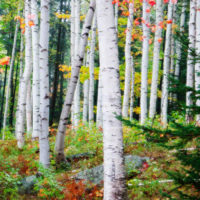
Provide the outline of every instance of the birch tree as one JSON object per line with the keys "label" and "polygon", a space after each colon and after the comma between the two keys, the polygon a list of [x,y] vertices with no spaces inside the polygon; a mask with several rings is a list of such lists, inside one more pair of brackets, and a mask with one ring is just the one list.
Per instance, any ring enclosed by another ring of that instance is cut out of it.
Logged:
{"label": "birch tree", "polygon": [[30,6],[31,1],[29,0],[25,0],[25,22],[26,26],[25,35],[25,66],[24,70],[20,83],[19,93],[18,106],[16,121],[16,128],[15,132],[16,134],[18,147],[21,148],[24,146],[24,142],[25,124],[25,117],[26,99],[28,82],[30,79],[31,73],[32,73],[31,54],[31,32],[29,24],[29,19],[28,17],[30,14],[31,13]]}
{"label": "birch tree", "polygon": [[[180,41],[178,39],[176,42],[176,51],[177,57],[175,67],[175,77],[177,80],[180,74],[180,68],[181,54],[181,50],[182,46]],[[181,15],[180,20],[180,31],[181,35],[183,33],[185,28],[184,29],[185,24],[186,14],[186,8],[187,4],[186,0],[183,0],[182,5]]]}
{"label": "birch tree", "polygon": [[32,105],[33,107],[32,102],[32,91],[31,86],[31,82],[29,79],[27,88],[26,103],[26,123],[27,131],[28,135],[32,134],[32,126],[33,128],[32,119],[32,113],[33,115],[32,111],[33,109]]}
{"label": "birch tree", "polygon": [[55,147],[55,151],[57,158],[57,162],[65,160],[64,151],[64,147],[65,133],[67,122],[69,118],[70,114],[70,109],[71,107],[76,85],[78,80],[80,70],[84,58],[85,50],[87,43],[89,32],[91,28],[93,17],[95,10],[96,5],[95,0],[91,0],[89,9],[86,17],[85,20],[80,41],[79,50],[78,54],[76,56],[75,61],[74,68],[72,71],[71,78],[68,86],[64,104],[62,110],[59,123]]}
{"label": "birch tree", "polygon": [[95,66],[94,59],[95,50],[96,38],[96,25],[97,27],[96,18],[96,13],[93,19],[93,22],[91,38],[90,53],[90,63],[89,67],[90,71],[89,90],[89,121],[93,121],[94,119],[94,64]]}
{"label": "birch tree", "polygon": [[122,126],[122,122],[116,118],[116,115],[121,115],[121,94],[120,90],[119,69],[118,50],[117,35],[115,27],[114,14],[113,6],[112,1],[102,0],[97,0],[97,19],[99,38],[100,64],[102,71],[102,94],[103,116],[103,132],[104,154],[104,199],[107,200],[116,199],[120,200],[125,199],[125,177],[124,168],[123,147]]}
{"label": "birch tree", "polygon": [[133,58],[131,60],[132,70],[131,75],[132,73],[131,78],[131,89],[130,104],[130,120],[134,119],[133,118],[133,114],[134,102],[134,92],[135,78],[135,70]]}
{"label": "birch tree", "polygon": [[[186,86],[193,88],[194,84],[194,57],[192,53],[193,50],[194,52],[195,46],[195,36],[196,38],[195,32],[196,26],[195,28],[196,12],[196,0],[191,0],[190,3],[190,10],[189,27],[189,44],[187,62],[187,73],[186,82]],[[192,92],[190,91],[189,90],[186,94],[186,106],[189,107],[193,105],[192,96],[191,98]],[[190,113],[190,109],[188,108],[186,111],[186,119],[188,122],[192,120],[193,117],[192,117]]]}
{"label": "birch tree", "polygon": [[[74,7],[75,13],[75,42],[74,55],[75,57],[78,53],[79,44],[80,36],[80,0],[75,0],[75,9]],[[79,78],[76,87],[74,101],[74,126],[77,127],[79,123],[80,119],[80,81]]]}
{"label": "birch tree", "polygon": [[151,87],[150,101],[149,116],[149,117],[153,119],[156,113],[157,94],[158,84],[159,65],[160,53],[160,49],[161,45],[158,39],[162,37],[162,27],[159,26],[159,25],[163,20],[163,1],[161,0],[157,0],[156,3],[156,28],[154,42],[153,62],[152,80]]}
{"label": "birch tree", "polygon": [[[196,6],[196,7],[198,11],[196,13],[196,55],[199,56],[200,54],[200,11],[199,13],[200,5],[200,1],[197,1]],[[195,64],[195,85],[196,91],[199,91],[200,89],[200,61],[198,58],[197,61]],[[200,117],[199,113],[196,117],[196,121],[199,126],[200,123]],[[199,106],[200,106],[200,102],[199,95],[198,96],[198,100],[197,98],[196,105]]]}
{"label": "birch tree", "polygon": [[[84,86],[83,84],[84,91],[83,110],[83,122],[87,122],[88,117],[88,113],[89,99],[89,81],[88,79],[84,81]],[[86,55],[86,67],[89,67],[89,61],[90,55],[89,57],[90,51],[88,47]]]}
{"label": "birch tree", "polygon": [[37,0],[31,0],[31,14],[33,18],[34,26],[32,26],[32,48],[33,66],[33,80],[32,87],[33,105],[33,127],[32,138],[34,139],[39,137],[40,127],[39,119],[40,113],[39,114],[40,106],[40,90],[39,63],[39,41],[38,22],[38,13]]}
{"label": "birch tree", "polygon": [[174,0],[170,0],[168,6],[167,26],[165,42],[164,58],[163,75],[162,89],[161,106],[161,120],[163,124],[164,128],[167,124],[167,120],[168,102],[168,93],[169,80],[168,78],[169,74],[170,60],[171,48],[171,43],[172,25],[173,9],[173,5],[172,1]]}
{"label": "birch tree", "polygon": [[49,82],[48,61],[48,57],[49,35],[49,12],[50,0],[41,0],[41,17],[40,30],[39,51],[39,57],[40,79],[40,126],[41,124],[39,137],[40,153],[40,162],[44,167],[48,168],[50,163],[49,158],[49,149],[49,141],[48,137],[49,133],[49,104],[50,106],[49,99]]}
{"label": "birch tree", "polygon": [[142,125],[145,121],[147,117],[147,89],[148,85],[147,80],[148,73],[149,55],[149,40],[150,30],[148,26],[148,25],[150,21],[150,14],[145,10],[149,9],[149,5],[147,1],[143,1],[143,19],[144,21],[142,26],[143,28],[143,38],[142,51],[142,55],[141,74],[141,93],[140,104],[141,112],[140,121]]}
{"label": "birch tree", "polygon": [[10,92],[11,82],[12,74],[15,58],[16,46],[17,40],[17,36],[19,27],[19,23],[17,21],[15,29],[14,38],[12,52],[10,65],[10,69],[8,77],[8,82],[6,92],[6,101],[4,113],[3,124],[3,134],[2,138],[4,141],[5,137],[5,131],[7,118],[8,108],[9,100]]}
{"label": "birch tree", "polygon": [[123,117],[128,117],[129,103],[130,96],[131,78],[131,73],[132,67],[131,62],[132,58],[131,53],[131,47],[133,23],[133,14],[134,4],[135,3],[131,2],[129,4],[129,13],[127,25],[126,32],[126,36],[125,53],[125,61],[126,65],[125,72],[125,82],[123,102],[123,109],[122,113]]}

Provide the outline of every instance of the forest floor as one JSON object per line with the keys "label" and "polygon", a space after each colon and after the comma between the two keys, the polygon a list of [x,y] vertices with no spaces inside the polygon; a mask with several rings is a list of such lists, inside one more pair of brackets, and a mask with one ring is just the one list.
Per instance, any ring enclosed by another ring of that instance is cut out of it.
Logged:
{"label": "forest floor", "polygon": [[[54,153],[53,154],[55,141],[56,129],[50,128],[51,166],[48,170],[42,168],[38,163],[39,157],[39,150],[38,141],[32,141],[27,137],[25,147],[21,150],[18,151],[16,141],[11,133],[7,133],[7,141],[0,141],[0,199],[37,199],[44,199],[89,200],[102,199],[103,194],[103,190],[102,186],[96,186],[88,188],[82,181],[74,181],[71,177],[78,172],[97,166],[103,163],[102,142],[102,130],[95,128],[95,125],[91,127],[81,124],[74,133],[69,126],[66,135],[66,146],[65,150],[66,156],[74,155],[82,153],[92,153],[92,157],[84,157],[72,160],[73,161],[63,165],[56,165]],[[173,171],[180,167],[180,165],[169,151],[148,142],[142,134],[140,129],[124,127],[124,133],[125,155],[137,155],[143,157],[149,157],[149,161],[144,163],[140,169],[133,169],[132,176],[127,179],[128,194],[130,199],[143,200],[149,200],[168,199],[163,197],[163,192],[167,193],[172,192],[175,187],[174,183],[170,181],[165,171],[171,170]],[[19,194],[19,185],[22,179],[38,173],[39,170],[43,175],[39,177],[35,186],[31,191],[30,194]]]}

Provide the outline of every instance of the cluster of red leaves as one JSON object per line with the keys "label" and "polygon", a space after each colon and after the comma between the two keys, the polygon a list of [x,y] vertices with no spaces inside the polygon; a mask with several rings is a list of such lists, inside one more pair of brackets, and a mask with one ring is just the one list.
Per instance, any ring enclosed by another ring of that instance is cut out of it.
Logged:
{"label": "cluster of red leaves", "polygon": [[8,57],[5,57],[1,59],[0,60],[0,65],[3,65],[1,66],[5,65],[9,65],[10,59],[10,57],[6,56]]}
{"label": "cluster of red leaves", "polygon": [[65,195],[64,200],[79,200],[85,198],[83,199],[91,200],[98,199],[102,199],[103,195],[103,190],[101,190],[96,186],[95,186],[90,189],[87,188],[85,184],[81,181],[69,180],[65,185],[65,189],[63,191],[64,197]]}

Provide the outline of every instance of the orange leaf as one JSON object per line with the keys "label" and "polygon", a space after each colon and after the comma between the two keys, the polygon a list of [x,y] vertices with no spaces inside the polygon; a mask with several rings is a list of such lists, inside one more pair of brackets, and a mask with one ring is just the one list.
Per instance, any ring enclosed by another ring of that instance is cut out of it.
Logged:
{"label": "orange leaf", "polygon": [[0,60],[0,65],[9,65],[10,59],[10,57],[5,57],[1,59]]}

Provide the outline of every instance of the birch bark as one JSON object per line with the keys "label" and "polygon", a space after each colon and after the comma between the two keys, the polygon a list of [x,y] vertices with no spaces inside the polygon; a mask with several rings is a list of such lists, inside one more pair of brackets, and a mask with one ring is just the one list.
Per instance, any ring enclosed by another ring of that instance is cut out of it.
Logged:
{"label": "birch bark", "polygon": [[[75,13],[75,41],[74,54],[75,58],[78,53],[80,37],[80,0],[75,0],[75,9],[74,7]],[[79,123],[80,119],[80,80],[79,78],[76,87],[74,101],[74,126],[77,127]],[[73,67],[75,67],[74,65]]]}
{"label": "birch bark", "polygon": [[[177,80],[180,74],[180,68],[181,54],[181,50],[182,46],[180,41],[177,40],[176,43],[176,52],[177,56],[175,68],[175,77]],[[183,0],[181,13],[180,24],[180,33],[183,33],[184,32],[184,28],[186,15],[186,8],[187,4],[186,0]]]}
{"label": "birch bark", "polygon": [[161,45],[158,39],[162,37],[162,29],[159,25],[163,20],[163,1],[161,0],[157,0],[156,3],[156,28],[154,42],[153,62],[152,80],[151,89],[150,100],[149,117],[153,119],[156,113],[157,94],[158,84],[159,65],[160,51]]}
{"label": "birch bark", "polygon": [[34,26],[32,26],[32,46],[33,64],[33,81],[32,86],[33,104],[33,127],[32,138],[34,139],[39,137],[40,128],[40,124],[39,120],[40,112],[39,113],[40,107],[40,90],[39,63],[39,42],[38,23],[38,13],[37,0],[31,0],[31,13],[33,17]]}
{"label": "birch bark", "polygon": [[90,53],[90,66],[89,64],[90,73],[89,90],[89,121],[93,121],[94,119],[94,63],[95,65],[94,60],[95,49],[96,39],[96,25],[97,27],[96,18],[96,13],[93,19],[93,22],[91,38]]}
{"label": "birch bark", "polygon": [[78,80],[80,69],[84,58],[85,50],[87,43],[89,32],[91,28],[93,16],[95,11],[96,4],[95,0],[91,0],[90,5],[85,21],[82,32],[81,39],[80,38],[79,52],[76,56],[74,68],[72,72],[71,78],[68,87],[67,92],[60,119],[58,129],[56,140],[55,148],[55,152],[57,156],[57,162],[64,160],[65,160],[64,151],[65,129],[66,131],[67,120],[69,119],[70,109],[71,107],[76,85]]}
{"label": "birch bark", "polygon": [[126,64],[125,73],[125,85],[123,101],[123,108],[122,113],[123,117],[128,117],[129,103],[130,96],[131,78],[131,74],[132,66],[131,62],[132,62],[131,50],[131,46],[133,23],[133,15],[134,3],[130,2],[129,5],[129,13],[126,32],[126,37],[125,54],[125,60]]}
{"label": "birch bark", "polygon": [[134,119],[133,118],[133,114],[134,102],[134,92],[135,78],[135,70],[133,58],[130,60],[132,60],[131,65],[132,65],[132,69],[131,84],[131,89],[130,104],[130,120]]}
{"label": "birch bark", "polygon": [[49,82],[48,61],[48,57],[49,35],[49,12],[50,0],[41,0],[41,17],[40,30],[39,51],[39,57],[40,79],[40,130],[39,138],[40,152],[40,163],[46,168],[48,168],[50,164],[49,151],[50,151],[49,146],[49,138],[48,140],[49,132],[49,108],[50,104],[49,99]]}
{"label": "birch bark", "polygon": [[[192,54],[192,52],[195,48],[195,36],[196,38],[195,32],[196,26],[195,28],[196,14],[196,0],[191,0],[190,3],[190,11],[189,28],[189,46],[188,50],[187,67],[187,73],[186,82],[186,86],[193,88],[194,84],[194,57]],[[186,106],[188,107],[192,106],[193,104],[192,97],[191,99],[192,92],[190,91],[189,90],[186,94]],[[193,118],[193,117],[190,112],[190,108],[188,108],[186,111],[186,121],[188,122],[192,120]]]}
{"label": "birch bark", "polygon": [[140,104],[141,112],[140,121],[143,125],[147,117],[147,96],[148,90],[147,92],[148,86],[147,79],[148,73],[149,55],[149,40],[150,30],[147,25],[149,24],[150,20],[150,14],[147,12],[146,11],[149,7],[149,5],[147,1],[143,1],[143,21],[144,19],[143,28],[143,39],[142,52],[142,56],[141,75],[141,93]]}
{"label": "birch bark", "polygon": [[113,8],[112,1],[104,0],[97,0],[97,19],[99,38],[100,61],[100,65],[102,69],[102,93],[103,115],[103,126],[104,158],[104,200],[110,200],[114,199],[116,200],[125,199],[125,182],[124,167],[123,148],[122,125],[121,121],[116,118],[116,115],[121,115],[121,94],[120,90],[119,69],[118,51],[117,36],[114,19],[114,12]]}
{"label": "birch bark", "polygon": [[25,115],[26,101],[27,89],[28,81],[30,80],[31,72],[32,74],[31,49],[31,30],[28,24],[29,21],[28,16],[29,16],[31,12],[30,5],[31,1],[29,0],[25,0],[25,22],[26,26],[25,37],[25,66],[23,74],[21,79],[19,93],[20,91],[18,102],[18,108],[16,120],[16,131],[15,129],[16,134],[18,147],[21,148],[24,146],[24,141],[25,123]]}
{"label": "birch bark", "polygon": [[[200,10],[199,12],[200,6],[200,1],[197,1],[196,6],[196,7],[198,11],[196,13],[196,55],[199,56],[200,54]],[[200,89],[200,60],[196,60],[198,61],[195,64],[195,85],[196,91],[199,91]],[[199,126],[200,123],[200,117],[199,113],[196,117],[196,121]],[[198,94],[198,100],[197,98],[196,104],[199,108],[200,104],[200,97]]]}
{"label": "birch bark", "polygon": [[[167,120],[168,102],[168,93],[169,79],[168,81],[170,63],[171,45],[171,39],[172,23],[168,23],[167,26],[165,44],[164,58],[163,75],[162,91],[161,106],[161,120],[163,124],[164,127],[168,126],[167,125]],[[170,0],[169,4],[168,5],[168,19],[169,21],[172,20],[173,14],[173,5],[172,0]]]}

